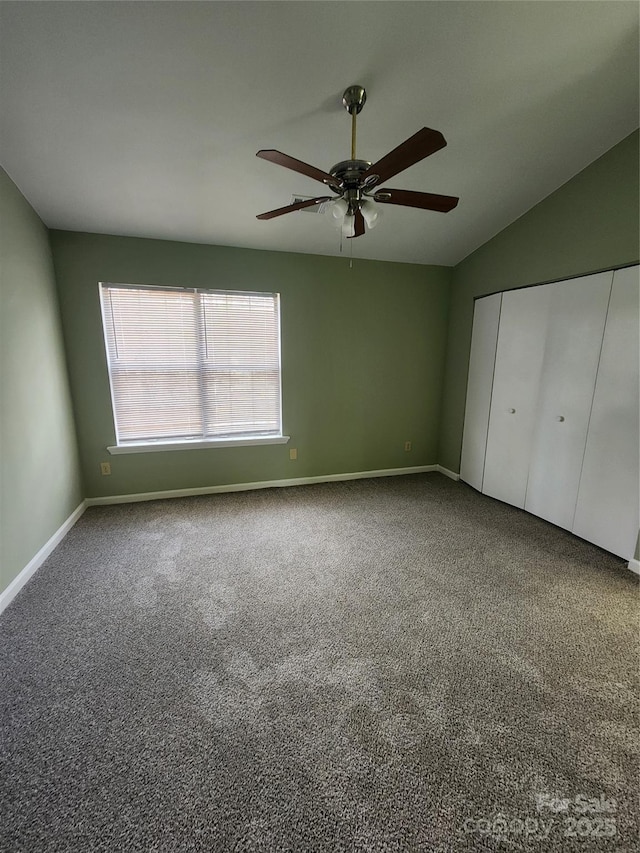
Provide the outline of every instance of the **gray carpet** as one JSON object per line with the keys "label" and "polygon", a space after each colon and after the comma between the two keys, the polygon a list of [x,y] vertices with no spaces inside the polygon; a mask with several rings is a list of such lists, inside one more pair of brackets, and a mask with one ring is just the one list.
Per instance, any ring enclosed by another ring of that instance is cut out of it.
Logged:
{"label": "gray carpet", "polygon": [[208,851],[632,851],[638,839],[638,686],[637,581],[622,561],[532,516],[478,494],[437,474],[422,475],[91,508],[0,619],[3,689],[0,850],[30,853],[105,851]]}

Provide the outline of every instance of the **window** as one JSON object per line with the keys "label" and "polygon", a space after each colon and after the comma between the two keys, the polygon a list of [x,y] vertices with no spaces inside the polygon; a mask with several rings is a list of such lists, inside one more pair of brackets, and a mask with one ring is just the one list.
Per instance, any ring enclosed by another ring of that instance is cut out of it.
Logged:
{"label": "window", "polygon": [[101,283],[100,292],[117,446],[109,450],[119,452],[142,449],[244,443],[276,443],[288,440],[282,436],[281,407],[279,295],[271,293],[235,292]]}

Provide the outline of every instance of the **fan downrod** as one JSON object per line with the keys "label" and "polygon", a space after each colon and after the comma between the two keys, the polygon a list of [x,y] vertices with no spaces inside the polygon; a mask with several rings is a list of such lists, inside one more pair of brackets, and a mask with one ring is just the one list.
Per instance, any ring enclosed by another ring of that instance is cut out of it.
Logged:
{"label": "fan downrod", "polygon": [[357,84],[354,84],[346,89],[343,95],[343,105],[347,111],[351,116],[351,125],[352,129],[351,138],[351,160],[356,162],[356,122],[357,116],[361,111],[366,101],[366,93],[365,88]]}

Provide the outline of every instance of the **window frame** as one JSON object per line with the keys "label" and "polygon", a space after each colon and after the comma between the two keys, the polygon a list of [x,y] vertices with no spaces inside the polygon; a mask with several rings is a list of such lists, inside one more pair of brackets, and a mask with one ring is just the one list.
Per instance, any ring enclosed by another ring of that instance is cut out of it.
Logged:
{"label": "window frame", "polygon": [[[105,281],[100,280],[98,284],[98,294],[100,306],[102,334],[109,386],[111,411],[116,444],[107,446],[107,451],[112,455],[179,450],[285,444],[290,440],[290,436],[283,434],[282,387],[282,347],[280,294],[272,291],[254,291],[162,285],[136,284]],[[278,343],[279,418],[280,430],[278,434],[240,434],[214,437],[163,437],[121,441],[119,435],[107,330],[106,326],[107,318],[103,304],[103,294],[108,293],[108,288],[126,289],[138,291],[172,291],[195,294],[201,293],[232,296],[259,297],[271,296],[277,299]]]}

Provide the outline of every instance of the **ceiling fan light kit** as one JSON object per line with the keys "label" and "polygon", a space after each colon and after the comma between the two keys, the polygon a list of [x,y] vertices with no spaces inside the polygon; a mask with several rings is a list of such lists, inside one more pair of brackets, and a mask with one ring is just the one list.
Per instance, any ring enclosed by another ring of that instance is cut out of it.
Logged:
{"label": "ceiling fan light kit", "polygon": [[299,202],[258,215],[258,219],[265,220],[326,202],[344,237],[353,238],[363,235],[367,229],[371,230],[379,222],[381,211],[379,204],[394,204],[447,213],[457,205],[459,198],[436,194],[386,188],[377,189],[379,184],[446,146],[446,141],[439,131],[423,128],[374,164],[369,161],[356,158],[356,119],[366,101],[366,91],[361,85],[352,85],[345,90],[342,100],[343,105],[352,118],[351,141],[351,159],[339,162],[326,172],[273,149],[259,150],[256,156],[287,168],[325,184],[337,197],[321,196]]}

